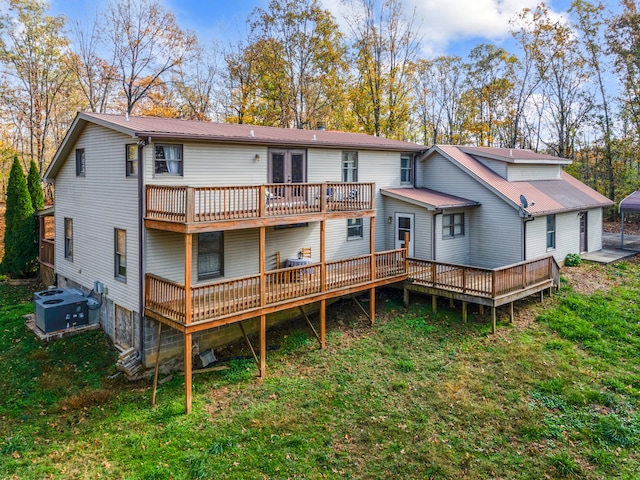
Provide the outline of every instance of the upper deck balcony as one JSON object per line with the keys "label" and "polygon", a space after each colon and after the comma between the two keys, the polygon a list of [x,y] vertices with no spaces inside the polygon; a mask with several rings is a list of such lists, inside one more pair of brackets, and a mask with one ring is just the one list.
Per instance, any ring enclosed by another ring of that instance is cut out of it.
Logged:
{"label": "upper deck balcony", "polygon": [[319,183],[298,183],[239,186],[217,186],[203,187],[147,185],[145,225],[152,228],[190,233],[206,230],[221,230],[267,226],[358,216],[373,216],[375,212],[375,183],[337,182]]}

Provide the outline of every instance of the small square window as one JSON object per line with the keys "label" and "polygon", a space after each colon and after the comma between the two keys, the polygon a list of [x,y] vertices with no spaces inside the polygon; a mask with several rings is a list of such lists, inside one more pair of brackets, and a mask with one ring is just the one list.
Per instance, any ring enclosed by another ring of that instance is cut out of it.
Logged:
{"label": "small square window", "polygon": [[464,213],[458,213],[456,214],[451,214],[443,215],[442,222],[443,238],[453,238],[465,235],[464,234]]}
{"label": "small square window", "polygon": [[155,144],[155,166],[154,170],[156,174],[183,175],[183,152],[182,145],[169,145]]}
{"label": "small square window", "polygon": [[85,155],[85,149],[75,149],[76,161],[76,176],[85,176],[86,172]]}
{"label": "small square window", "polygon": [[139,149],[136,144],[126,144],[126,176],[136,177],[138,174],[138,155]]}
{"label": "small square window", "polygon": [[363,218],[356,218],[354,219],[347,219],[347,234],[348,232],[347,239],[363,238]]}

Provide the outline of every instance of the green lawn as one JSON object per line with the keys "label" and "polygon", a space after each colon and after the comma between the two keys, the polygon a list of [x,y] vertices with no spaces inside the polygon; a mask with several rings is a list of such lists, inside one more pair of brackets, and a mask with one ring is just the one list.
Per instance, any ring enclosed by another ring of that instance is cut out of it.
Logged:
{"label": "green lawn", "polygon": [[535,311],[538,321],[510,326],[503,318],[496,335],[491,335],[488,318],[472,317],[463,325],[459,311],[441,307],[437,316],[430,313],[430,300],[414,297],[415,303],[405,312],[397,292],[387,292],[378,302],[379,317],[372,328],[362,319],[335,321],[345,308],[334,309],[329,316],[328,348],[322,352],[302,324],[282,338],[269,337],[269,343],[277,342],[282,348],[268,352],[268,378],[259,381],[252,361],[232,361],[228,370],[194,376],[193,414],[184,416],[182,376],[177,376],[159,388],[157,407],[150,408],[150,383],[107,378],[114,372],[115,355],[106,336],[97,331],[43,345],[25,328],[23,315],[32,311],[29,291],[0,284],[0,478],[216,479],[221,478],[453,478],[457,479],[638,478],[640,431],[640,266],[626,263],[598,269],[601,276],[617,283],[611,290],[589,296],[577,294],[566,281],[558,294],[541,305],[535,298],[517,307]]}

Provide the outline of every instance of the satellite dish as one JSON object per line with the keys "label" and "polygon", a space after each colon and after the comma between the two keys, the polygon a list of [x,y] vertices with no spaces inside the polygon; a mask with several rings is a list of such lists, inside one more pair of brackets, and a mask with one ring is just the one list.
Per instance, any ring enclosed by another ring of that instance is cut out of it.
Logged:
{"label": "satellite dish", "polygon": [[522,193],[520,196],[521,207],[526,209],[529,205],[529,204],[526,198]]}

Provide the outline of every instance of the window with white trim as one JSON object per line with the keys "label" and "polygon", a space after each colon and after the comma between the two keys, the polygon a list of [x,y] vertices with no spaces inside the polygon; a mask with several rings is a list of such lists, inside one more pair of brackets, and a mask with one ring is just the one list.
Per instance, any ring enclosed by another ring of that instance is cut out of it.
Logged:
{"label": "window with white trim", "polygon": [[353,219],[347,219],[347,238],[350,239],[363,238],[363,218],[355,218]]}
{"label": "window with white trim", "polygon": [[73,260],[73,220],[70,218],[64,218],[64,254],[65,258],[69,260]]}
{"label": "window with white trim", "polygon": [[413,179],[413,175],[412,162],[411,156],[407,155],[402,155],[401,158],[401,176],[400,174],[402,184],[412,184]]}
{"label": "window with white trim", "polygon": [[465,235],[464,234],[464,213],[458,213],[454,214],[449,214],[443,215],[442,220],[442,224],[443,238],[453,238]]}
{"label": "window with white trim", "polygon": [[121,280],[126,280],[127,255],[126,242],[126,231],[122,229],[114,228],[115,254],[114,262],[115,278]]}
{"label": "window with white trim", "polygon": [[204,280],[224,276],[224,236],[222,231],[217,232],[207,232],[198,234],[198,280]]}
{"label": "window with white trim", "polygon": [[551,215],[547,215],[547,231],[546,235],[547,241],[547,249],[555,249],[556,245],[556,218],[555,214]]}
{"label": "window with white trim", "polygon": [[343,171],[342,180],[345,182],[358,182],[357,168],[358,170],[358,153],[354,151],[343,151],[342,154],[342,173]]}
{"label": "window with white trim", "polygon": [[85,148],[75,149],[76,163],[76,176],[86,176]]}
{"label": "window with white trim", "polygon": [[155,163],[154,170],[155,174],[183,175],[183,150],[182,145],[170,144],[155,144]]}
{"label": "window with white trim", "polygon": [[126,176],[135,177],[138,175],[138,157],[139,149],[137,144],[126,144]]}

